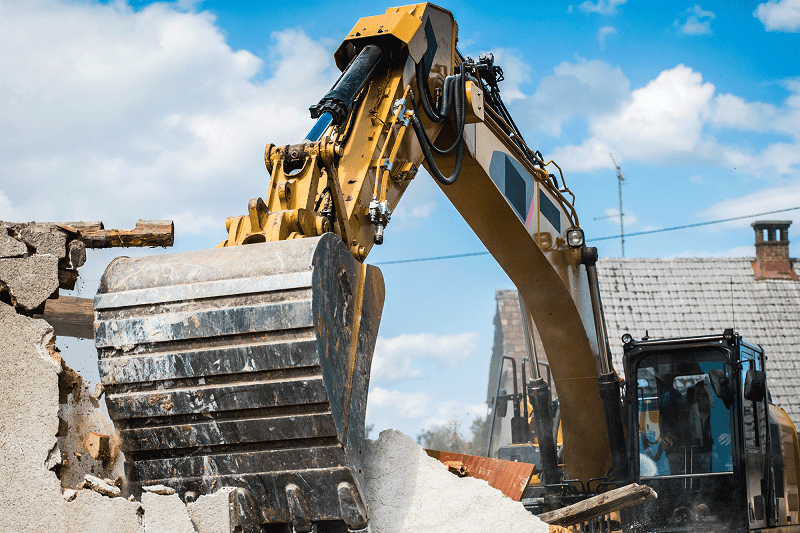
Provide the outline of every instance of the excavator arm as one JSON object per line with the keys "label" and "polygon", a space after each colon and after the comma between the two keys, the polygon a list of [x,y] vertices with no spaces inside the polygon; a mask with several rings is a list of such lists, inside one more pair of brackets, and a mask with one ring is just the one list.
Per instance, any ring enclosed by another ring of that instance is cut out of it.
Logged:
{"label": "excavator arm", "polygon": [[384,242],[394,208],[423,165],[520,291],[546,350],[560,396],[566,471],[583,480],[603,477],[612,465],[598,378],[612,375],[593,297],[592,270],[568,187],[524,141],[500,98],[497,83],[503,75],[489,54],[474,61],[456,51],[457,27],[450,12],[428,3],[388,9],[384,15],[361,18],[334,55],[342,77],[311,111],[318,122],[303,142],[287,146],[266,145],[265,162],[271,176],[265,197],[250,200],[247,214],[227,219],[228,238],[215,250],[133,259],[119,258],[106,269],[96,299],[96,343],[109,412],[120,430],[132,492],[159,482],[175,487],[187,499],[226,485],[241,487],[240,514],[250,516],[253,524],[290,524],[299,532],[345,524],[350,531],[366,527],[369,513],[363,497],[364,419],[370,367],[383,303],[383,282],[379,269],[363,263],[373,245]]}

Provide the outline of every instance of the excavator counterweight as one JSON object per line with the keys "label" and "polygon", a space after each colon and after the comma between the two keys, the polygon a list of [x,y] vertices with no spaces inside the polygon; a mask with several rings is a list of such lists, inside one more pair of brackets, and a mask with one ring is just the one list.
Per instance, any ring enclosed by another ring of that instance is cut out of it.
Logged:
{"label": "excavator counterweight", "polygon": [[250,493],[260,523],[292,523],[296,531],[309,531],[313,522],[343,521],[351,530],[366,527],[367,512],[361,490],[365,411],[371,362],[384,299],[383,279],[378,268],[357,262],[338,237],[330,232],[320,237],[133,259],[118,258],[106,269],[96,300],[96,343],[109,412],[119,431],[126,456],[126,473],[134,495],[144,486],[161,483],[174,487],[182,497],[209,493],[224,486],[240,487]]}

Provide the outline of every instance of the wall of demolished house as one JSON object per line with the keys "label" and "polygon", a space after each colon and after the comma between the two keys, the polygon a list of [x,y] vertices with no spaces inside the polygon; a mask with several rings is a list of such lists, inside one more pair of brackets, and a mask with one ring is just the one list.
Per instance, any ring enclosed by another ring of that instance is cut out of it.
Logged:
{"label": "wall of demolished house", "polygon": [[89,385],[63,361],[53,327],[41,317],[48,298],[57,297],[59,288],[71,290],[77,278],[77,269],[85,262],[85,248],[75,233],[53,224],[9,224],[0,222],[0,473],[0,531],[79,533],[203,533],[231,531],[228,507],[230,490],[201,498],[191,507],[197,518],[193,520],[186,506],[167,487],[144,494],[141,502],[126,500],[123,461],[113,426],[102,408],[102,387]]}

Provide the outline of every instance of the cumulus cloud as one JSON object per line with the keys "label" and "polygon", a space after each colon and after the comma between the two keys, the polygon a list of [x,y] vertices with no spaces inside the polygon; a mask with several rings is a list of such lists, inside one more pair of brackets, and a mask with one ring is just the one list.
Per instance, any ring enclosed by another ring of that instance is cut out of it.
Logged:
{"label": "cumulus cloud", "polygon": [[590,118],[612,112],[619,108],[629,95],[629,80],[622,73],[621,69],[599,60],[580,60],[576,63],[564,62],[554,68],[554,74],[542,79],[534,94],[526,100],[527,113],[532,116],[540,129],[555,136],[560,135],[563,124],[575,116]]}
{"label": "cumulus cloud", "polygon": [[0,59],[0,182],[17,218],[44,220],[104,220],[109,226],[128,227],[138,218],[160,219],[171,213],[188,228],[205,228],[216,218],[221,241],[225,217],[245,211],[248,198],[265,194],[266,173],[261,156],[265,142],[286,143],[301,139],[312,124],[306,108],[328,89],[338,73],[331,60],[331,50],[296,30],[274,31],[271,35],[271,56],[266,63],[248,51],[231,49],[211,13],[195,11],[191,2],[180,5],[156,3],[134,12],[126,3],[63,3],[51,0],[6,4],[0,14],[0,45],[4,51]]}
{"label": "cumulus cloud", "polygon": [[612,35],[617,33],[615,28],[610,26],[602,26],[598,31],[598,39],[600,46],[601,50],[605,50],[605,41],[608,35]]}
{"label": "cumulus cloud", "polygon": [[492,50],[495,60],[495,65],[501,66],[504,76],[504,80],[502,83],[502,97],[504,102],[509,103],[525,97],[525,95],[521,88],[524,84],[530,81],[530,76],[531,68],[522,55],[516,50],[503,48],[498,48]]}
{"label": "cumulus cloud", "polygon": [[716,15],[710,11],[703,10],[700,5],[695,4],[693,8],[689,8],[674,21],[674,25],[680,29],[684,34],[695,35],[709,34],[713,33],[711,26],[710,21],[715,19]]}
{"label": "cumulus cloud", "polygon": [[586,0],[577,7],[584,13],[595,13],[607,15],[615,14],[617,11],[616,7],[625,4],[628,0],[597,0],[597,2],[591,2],[590,0]]}
{"label": "cumulus cloud", "polygon": [[432,364],[435,368],[442,369],[452,368],[470,357],[476,349],[477,334],[472,332],[438,336],[430,333],[408,334],[390,338],[378,337],[371,375],[372,382],[387,384],[425,377],[425,366]]}
{"label": "cumulus cloud", "polygon": [[[800,206],[800,183],[795,182],[775,187],[771,187],[754,192],[738,198],[727,199],[717,203],[699,213],[700,217],[710,220],[729,218],[773,211]],[[743,219],[724,223],[722,227],[731,227],[738,228],[749,227],[753,219]]]}
{"label": "cumulus cloud", "polygon": [[451,420],[458,420],[462,427],[468,427],[472,420],[479,416],[486,416],[488,406],[484,403],[469,403],[452,400],[439,401],[430,394],[419,392],[407,393],[379,387],[375,387],[370,390],[367,408],[367,424],[375,424],[377,431],[391,427],[399,430],[413,433],[421,429],[425,429],[444,424]]}
{"label": "cumulus cloud", "polygon": [[[615,208],[606,208],[604,217],[611,226],[618,228],[619,226],[619,209]],[[624,224],[636,224],[639,220],[637,216],[629,209],[625,209],[623,216]]]}
{"label": "cumulus cloud", "polygon": [[[611,151],[622,160],[635,160],[648,163],[668,163],[676,161],[718,164],[733,168],[762,168],[787,177],[800,177],[800,82],[791,79],[784,84],[792,92],[782,105],[746,101],[737,95],[716,93],[715,85],[703,81],[701,74],[682,64],[661,73],[643,87],[633,91],[616,110],[590,116],[589,135],[581,144],[560,147],[553,155],[572,171],[586,171],[611,167],[607,155]],[[744,133],[776,133],[786,137],[756,151],[741,145],[723,143],[717,140],[717,134],[726,130],[737,130]]]}
{"label": "cumulus cloud", "polygon": [[771,0],[765,3],[759,4],[753,14],[757,18],[761,21],[767,31],[796,32],[800,32],[800,0]]}

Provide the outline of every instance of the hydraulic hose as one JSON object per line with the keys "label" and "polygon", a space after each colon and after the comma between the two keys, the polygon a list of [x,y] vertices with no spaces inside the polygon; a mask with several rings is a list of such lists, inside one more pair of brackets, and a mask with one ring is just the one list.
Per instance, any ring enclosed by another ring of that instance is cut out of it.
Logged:
{"label": "hydraulic hose", "polygon": [[[443,100],[443,109],[431,118],[435,122],[439,122],[448,116],[451,102],[455,103],[456,125],[456,138],[454,142],[449,148],[442,150],[435,146],[428,136],[416,113],[412,116],[412,124],[431,173],[436,180],[443,185],[452,185],[459,176],[463,160],[463,133],[465,124],[466,78],[466,69],[462,68],[458,75],[448,77],[445,82],[446,91]],[[452,173],[448,178],[443,175],[436,164],[433,154],[446,155],[454,150],[456,151],[454,168]],[[430,118],[432,112],[420,82],[425,73],[420,74],[420,68],[418,64],[417,69],[418,90],[422,92],[420,98],[423,109]],[[411,94],[412,105],[417,109],[416,102]],[[427,81],[423,84],[427,86]]]}
{"label": "hydraulic hose", "polygon": [[449,87],[457,76],[448,76],[444,83],[441,110],[434,109],[431,104],[432,100],[428,82],[429,78],[428,73],[425,69],[422,62],[416,64],[416,73],[417,89],[423,110],[430,120],[435,123],[439,123],[446,119],[449,115],[453,100],[450,93]]}
{"label": "hydraulic hose", "polygon": [[421,123],[415,113],[412,119],[412,123],[431,174],[437,181],[443,185],[452,185],[457,179],[461,169],[463,158],[463,142],[458,142],[455,157],[456,159],[452,174],[448,177],[445,177],[438,168],[431,150],[431,144]]}

